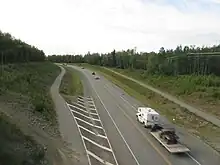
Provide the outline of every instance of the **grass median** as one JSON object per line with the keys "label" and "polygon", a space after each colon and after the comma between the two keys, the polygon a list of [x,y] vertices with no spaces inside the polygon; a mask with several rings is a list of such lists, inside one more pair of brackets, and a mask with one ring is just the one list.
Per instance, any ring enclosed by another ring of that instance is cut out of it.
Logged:
{"label": "grass median", "polygon": [[77,71],[73,69],[68,67],[64,67],[66,71],[66,72],[62,80],[60,88],[60,92],[66,101],[70,103],[75,101],[77,96],[81,95],[82,97],[83,93],[83,86],[81,81],[79,75],[78,71]]}
{"label": "grass median", "polygon": [[[187,109],[183,108],[178,105],[159,95],[145,88],[134,82],[114,73],[102,67],[97,66],[93,66],[85,64],[82,64],[83,66],[98,72],[100,73],[113,83],[121,88],[130,95],[142,102],[144,105],[149,106],[157,110],[158,111],[172,122],[175,124],[188,130],[189,133],[193,134],[211,146],[220,153],[220,128],[195,115],[194,114],[189,112]],[[175,119],[175,121],[172,120]]]}

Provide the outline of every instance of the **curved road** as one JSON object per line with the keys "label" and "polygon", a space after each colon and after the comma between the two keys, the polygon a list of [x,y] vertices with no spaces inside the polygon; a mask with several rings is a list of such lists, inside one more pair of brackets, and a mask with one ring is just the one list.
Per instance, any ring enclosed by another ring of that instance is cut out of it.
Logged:
{"label": "curved road", "polygon": [[135,112],[136,114],[136,108],[142,104],[137,101],[126,94],[122,95],[123,91],[101,76],[101,80],[95,80],[91,73],[91,71],[74,66],[67,65],[79,71],[84,87],[84,94],[88,96],[92,96],[96,105],[99,114],[111,144],[117,160],[120,165],[143,165],[147,164],[162,165],[219,165],[220,160],[220,156],[212,149],[208,146],[197,139],[189,135],[183,130],[178,130],[179,136],[183,139],[185,144],[190,148],[191,152],[190,154],[172,155],[165,150],[148,132],[145,128],[136,121]]}

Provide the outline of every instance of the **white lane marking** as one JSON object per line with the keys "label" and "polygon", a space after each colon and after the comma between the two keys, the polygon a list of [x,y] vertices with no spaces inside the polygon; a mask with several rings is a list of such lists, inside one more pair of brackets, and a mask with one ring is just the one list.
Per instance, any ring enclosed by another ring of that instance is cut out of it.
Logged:
{"label": "white lane marking", "polygon": [[108,114],[114,125],[119,133],[121,137],[125,143],[127,147],[134,159],[137,165],[141,165],[140,164],[134,154],[127,142],[123,136],[117,125],[107,109],[102,100],[95,89],[93,85],[91,83],[91,86],[95,92],[97,96],[102,104],[105,110]]}
{"label": "white lane marking", "polygon": [[74,116],[76,119],[81,121],[91,126],[101,129],[104,129],[102,127],[95,125],[86,121],[84,121],[84,120]]}
{"label": "white lane marking", "polygon": [[78,100],[82,102],[84,102],[84,99],[82,99],[78,97],[77,100],[78,102]]}
{"label": "white lane marking", "polygon": [[[84,141],[82,137],[82,134],[79,127],[78,123],[75,118],[71,111],[70,107],[68,106],[69,109],[71,114],[72,114],[73,117],[78,129],[80,135],[83,143],[83,145],[85,149],[85,151],[87,151],[87,149]],[[88,152],[86,152],[86,156],[87,155],[89,165],[93,165],[91,163],[91,161],[89,157]]]}
{"label": "white lane marking", "polygon": [[[166,163],[166,164],[171,165],[172,165],[172,164],[164,154],[157,148],[154,144],[146,135],[137,125],[137,123],[135,123],[131,117],[124,111],[118,103],[116,105],[120,110],[130,121],[133,125],[142,135],[149,143],[158,154],[163,158]],[[112,92],[107,88],[103,87],[109,92],[110,95],[114,96]]]}
{"label": "white lane marking", "polygon": [[[136,109],[131,103],[121,96],[120,96],[122,100],[132,107],[136,112],[137,110]],[[186,153],[189,157],[199,165],[201,165],[193,156],[188,153]],[[107,85],[105,86],[108,88]],[[110,92],[108,89],[107,89],[109,92]],[[120,107],[120,109],[121,109],[121,108]]]}
{"label": "white lane marking", "polygon": [[87,108],[85,106],[77,103],[75,103],[75,106],[79,106],[85,108]]}
{"label": "white lane marking", "polygon": [[79,102],[75,103],[77,105],[75,106],[85,107],[86,108],[84,104],[82,104]]}
{"label": "white lane marking", "polygon": [[[130,103],[129,101],[124,98],[125,97],[120,96],[121,99],[129,105],[136,111],[137,111],[137,108]],[[107,83],[106,87],[109,88],[109,85]]]}
{"label": "white lane marking", "polygon": [[[75,103],[74,105],[69,104],[67,103],[68,106],[75,107],[76,109],[76,106],[79,110],[79,108],[81,109],[85,109],[87,108]],[[83,108],[80,108],[81,106]],[[78,107],[79,105],[80,107]]]}
{"label": "white lane marking", "polygon": [[189,157],[199,165],[201,165],[195,158],[188,153],[186,153]]}
{"label": "white lane marking", "polygon": [[77,100],[77,103],[80,104],[84,105],[84,102],[83,101]]}
{"label": "white lane marking", "polygon": [[78,124],[80,128],[94,135],[102,138],[107,139],[107,137],[99,134],[97,134],[94,132],[84,127],[79,124]]}
{"label": "white lane marking", "polygon": [[69,109],[74,110],[72,108],[73,108],[77,109],[86,113],[90,113],[89,112],[74,105],[66,104],[70,107],[73,107],[71,108]]}
{"label": "white lane marking", "polygon": [[95,111],[97,110],[95,109],[90,107],[89,109]]}
{"label": "white lane marking", "polygon": [[[104,126],[102,122],[96,107],[94,101],[92,101],[93,104],[95,108],[95,110],[99,119],[100,119],[101,127],[102,125],[104,133],[107,137],[107,134],[104,128]],[[112,151],[113,156],[116,163],[116,165],[118,165],[118,164],[115,154],[114,154],[112,146],[108,138],[107,139],[108,143]],[[102,136],[101,134],[100,136]],[[93,99],[92,98],[92,100],[93,100]]]}
{"label": "white lane marking", "polygon": [[85,115],[77,111],[73,110],[70,110],[73,112],[85,117],[91,120],[100,121],[99,119],[96,119]]}
{"label": "white lane marking", "polygon": [[[79,110],[88,114],[97,115],[99,114],[95,113],[92,113],[84,110],[78,107],[67,103],[68,106],[75,108]],[[74,109],[69,108],[72,110]]]}
{"label": "white lane marking", "polygon": [[92,100],[88,100],[88,103],[94,103],[94,101]]}
{"label": "white lane marking", "polygon": [[132,105],[131,103],[121,96],[119,97],[128,104],[136,111],[137,111],[137,108]]}
{"label": "white lane marking", "polygon": [[101,148],[110,152],[111,152],[113,151],[109,148],[99,144],[88,138],[82,135],[83,139],[84,139],[97,146],[97,147]]}
{"label": "white lane marking", "polygon": [[[79,127],[80,126],[77,121],[76,119],[78,119],[72,114],[74,113],[71,113],[72,115],[79,131],[79,133],[80,133],[83,144],[84,147],[87,152],[86,153],[88,159],[89,165],[91,165],[91,161],[89,157],[87,148],[86,147],[85,142],[82,135],[81,131]],[[110,147],[112,153],[115,161],[116,163],[116,165],[118,165],[118,163],[114,153],[112,147],[108,138],[106,137],[108,136],[105,136],[98,134],[99,137],[106,138]],[[103,128],[102,128],[104,132],[105,135],[107,135],[104,128],[102,123],[100,119],[101,124]],[[70,111],[71,112],[71,108],[68,106],[68,107]],[[106,164],[107,165],[108,165],[108,162],[104,161]],[[94,114],[97,115],[98,115],[99,119],[100,118],[98,114]],[[65,103],[68,105],[69,105],[71,104]],[[80,120],[83,122],[86,122],[82,120]],[[93,127],[96,125],[92,125]],[[81,128],[85,128],[83,127],[81,126]],[[88,122],[87,124],[89,124]],[[109,165],[111,165],[110,163]]]}
{"label": "white lane marking", "polygon": [[102,159],[93,153],[87,150],[89,156],[90,155],[91,156],[100,162],[106,165],[115,165],[113,164],[108,162]]}

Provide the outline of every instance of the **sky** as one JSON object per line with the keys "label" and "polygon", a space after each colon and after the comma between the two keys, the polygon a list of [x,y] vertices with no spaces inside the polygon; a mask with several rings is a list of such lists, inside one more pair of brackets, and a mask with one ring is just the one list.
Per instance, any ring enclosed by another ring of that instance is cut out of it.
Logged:
{"label": "sky", "polygon": [[199,45],[197,46],[220,44],[220,0],[18,0],[0,0],[0,31],[7,32],[20,39],[43,50],[47,55],[56,54],[84,54],[89,51],[103,53],[112,51],[113,49],[120,50],[126,50],[136,47],[137,51],[158,51],[162,46],[167,49],[174,48],[178,45]]}

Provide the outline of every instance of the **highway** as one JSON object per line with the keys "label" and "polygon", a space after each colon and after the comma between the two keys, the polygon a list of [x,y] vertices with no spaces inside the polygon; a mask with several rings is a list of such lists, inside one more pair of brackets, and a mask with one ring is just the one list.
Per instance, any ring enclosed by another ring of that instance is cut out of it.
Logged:
{"label": "highway", "polygon": [[[116,159],[117,159],[116,164],[123,165],[144,165],[148,164],[159,165],[220,165],[220,156],[214,150],[204,143],[196,138],[190,135],[183,129],[177,128],[178,134],[185,144],[190,148],[191,152],[188,154],[172,155],[165,150],[149,133],[147,129],[137,122],[135,115],[137,107],[143,105],[133,98],[129,96],[122,90],[101,76],[100,80],[95,80],[92,72],[86,69],[82,69],[79,67],[67,65],[79,71],[81,79],[83,83],[84,89],[84,95],[92,98],[96,107],[97,112],[99,115]],[[164,122],[168,122],[164,117]]]}

